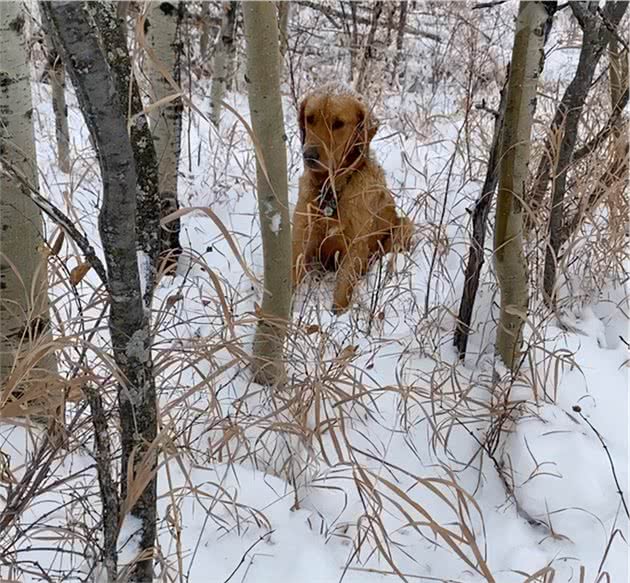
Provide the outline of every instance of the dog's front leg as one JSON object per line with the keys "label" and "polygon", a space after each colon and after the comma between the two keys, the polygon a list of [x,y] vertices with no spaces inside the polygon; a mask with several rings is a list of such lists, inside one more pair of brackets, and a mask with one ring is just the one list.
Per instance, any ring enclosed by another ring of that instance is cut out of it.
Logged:
{"label": "dog's front leg", "polygon": [[369,255],[369,248],[367,242],[365,240],[353,244],[343,258],[339,267],[337,275],[337,280],[332,309],[334,313],[338,314],[344,312],[349,306],[352,299],[354,288],[362,276],[367,272]]}

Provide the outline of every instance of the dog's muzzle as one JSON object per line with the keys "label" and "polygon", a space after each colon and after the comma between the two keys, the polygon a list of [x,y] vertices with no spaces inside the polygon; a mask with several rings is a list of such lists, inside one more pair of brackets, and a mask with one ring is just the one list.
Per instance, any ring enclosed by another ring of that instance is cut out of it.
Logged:
{"label": "dog's muzzle", "polygon": [[303,159],[306,166],[313,168],[319,166],[319,153],[317,147],[313,146],[306,146],[303,150]]}

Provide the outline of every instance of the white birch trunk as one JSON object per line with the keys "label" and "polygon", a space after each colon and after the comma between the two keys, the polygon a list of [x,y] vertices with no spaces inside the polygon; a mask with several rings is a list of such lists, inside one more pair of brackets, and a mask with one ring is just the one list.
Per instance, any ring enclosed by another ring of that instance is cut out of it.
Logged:
{"label": "white birch trunk", "polygon": [[[168,2],[152,1],[149,7],[147,40],[155,55],[157,62],[146,58],[146,65],[149,70],[150,94],[152,103],[156,103],[163,99],[173,95],[176,91],[169,82],[164,73],[170,74],[176,83],[180,84],[180,59],[182,50],[180,44],[181,12],[182,7],[179,1]],[[149,117],[159,168],[159,191],[162,204],[162,217],[178,209],[178,170],[181,148],[182,100],[178,97],[151,110]],[[179,219],[164,227],[162,237],[162,253],[174,252],[170,260],[176,259],[181,250],[179,239]]]}
{"label": "white birch trunk", "polygon": [[535,108],[538,79],[543,66],[545,33],[548,14],[543,2],[533,1],[520,1],[508,86],[506,111],[502,137],[494,243],[496,271],[501,295],[499,324],[497,332],[496,349],[504,363],[514,371],[519,365],[522,348],[522,330],[526,320],[529,300],[528,287],[528,271],[523,248],[523,200],[525,193],[531,142],[531,130]]}
{"label": "white birch trunk", "polygon": [[247,51],[247,65],[248,95],[252,126],[259,148],[257,152],[257,193],[263,245],[264,265],[264,293],[261,313],[254,341],[254,369],[256,382],[267,385],[276,385],[284,379],[283,347],[287,324],[290,317],[291,285],[291,239],[288,203],[287,167],[282,105],[280,91],[280,62],[279,39],[276,9],[272,1],[246,1],[243,5]]}
{"label": "white birch trunk", "polygon": [[50,340],[47,288],[47,268],[42,218],[39,210],[30,198],[28,185],[37,190],[38,181],[32,112],[31,79],[23,7],[21,2],[0,2],[0,120],[0,169],[2,173],[0,193],[0,409],[6,416],[25,412],[52,413],[61,402],[61,396],[50,392],[52,385],[41,380],[57,370],[54,353],[50,349],[29,365],[30,371],[17,385],[12,375],[13,368],[19,360],[23,363],[30,358],[36,345]]}
{"label": "white birch trunk", "polygon": [[211,91],[211,111],[210,118],[213,124],[218,128],[220,122],[222,103],[226,92],[231,86],[232,77],[234,73],[235,53],[234,39],[236,24],[236,18],[239,4],[236,2],[223,2],[223,13],[220,37],[215,53]]}

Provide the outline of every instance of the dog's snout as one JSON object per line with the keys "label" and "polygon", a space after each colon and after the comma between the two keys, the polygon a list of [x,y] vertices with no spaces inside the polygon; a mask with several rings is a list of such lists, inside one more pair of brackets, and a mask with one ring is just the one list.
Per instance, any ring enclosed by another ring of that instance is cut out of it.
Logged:
{"label": "dog's snout", "polygon": [[319,160],[319,154],[318,150],[316,146],[306,146],[303,151],[303,159],[307,165],[315,165]]}

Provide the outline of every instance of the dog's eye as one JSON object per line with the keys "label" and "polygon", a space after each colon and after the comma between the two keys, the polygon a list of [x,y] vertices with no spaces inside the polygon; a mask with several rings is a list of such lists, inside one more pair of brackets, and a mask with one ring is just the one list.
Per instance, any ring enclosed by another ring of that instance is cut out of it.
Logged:
{"label": "dog's eye", "polygon": [[308,125],[310,125],[314,123],[314,115],[311,114],[306,117],[306,121]]}
{"label": "dog's eye", "polygon": [[333,130],[341,129],[344,125],[344,121],[337,119],[336,118],[333,122],[332,127]]}

